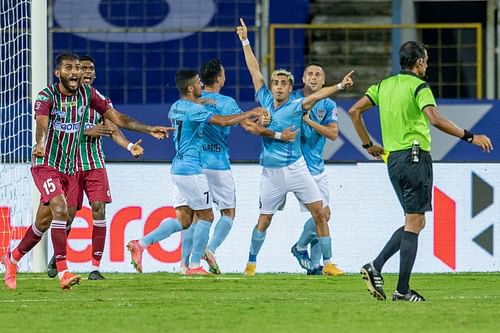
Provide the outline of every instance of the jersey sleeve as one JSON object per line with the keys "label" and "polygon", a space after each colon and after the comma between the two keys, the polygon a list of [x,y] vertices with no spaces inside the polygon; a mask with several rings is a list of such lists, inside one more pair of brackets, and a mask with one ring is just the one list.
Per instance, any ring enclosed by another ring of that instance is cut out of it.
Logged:
{"label": "jersey sleeve", "polygon": [[114,106],[110,98],[108,97],[106,97],[106,99],[110,108],[114,108]]}
{"label": "jersey sleeve", "polygon": [[267,86],[263,85],[256,93],[256,97],[261,106],[267,108],[272,105],[273,101],[273,97],[271,92]]}
{"label": "jersey sleeve", "polygon": [[214,114],[206,109],[204,106],[197,104],[193,104],[192,109],[187,113],[188,117],[188,119],[194,122],[203,123],[208,123],[210,119]]}
{"label": "jersey sleeve", "polygon": [[336,103],[332,100],[328,98],[325,102],[325,116],[321,122],[322,125],[327,125],[331,123],[336,123],[338,122],[337,111],[337,107]]}
{"label": "jersey sleeve", "polygon": [[229,99],[226,106],[228,111],[228,114],[231,115],[235,115],[239,114],[243,112],[239,106],[233,98]]}
{"label": "jersey sleeve", "polygon": [[380,83],[370,86],[365,94],[371,101],[374,105],[378,105],[379,101],[379,89]]}
{"label": "jersey sleeve", "polygon": [[436,102],[432,92],[428,84],[428,83],[425,82],[420,85],[417,88],[415,92],[415,96],[417,104],[420,110],[422,110],[427,106],[436,106]]}
{"label": "jersey sleeve", "polygon": [[102,95],[98,90],[91,86],[91,100],[90,107],[96,110],[99,114],[103,115],[112,105],[110,105],[110,100]]}
{"label": "jersey sleeve", "polygon": [[52,102],[50,96],[46,92],[42,90],[38,94],[34,102],[35,119],[38,115],[49,116],[50,114],[51,109],[52,105]]}

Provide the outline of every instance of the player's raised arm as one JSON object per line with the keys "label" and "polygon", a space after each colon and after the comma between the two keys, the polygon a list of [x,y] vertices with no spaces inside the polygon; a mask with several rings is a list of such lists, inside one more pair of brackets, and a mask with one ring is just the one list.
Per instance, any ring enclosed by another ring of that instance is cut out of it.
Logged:
{"label": "player's raised arm", "polygon": [[252,49],[248,39],[248,32],[244,20],[240,17],[240,26],[237,27],[237,33],[243,47],[246,65],[251,75],[255,91],[257,92],[265,83],[262,75],[258,61]]}
{"label": "player's raised arm", "polygon": [[353,84],[352,76],[354,72],[352,69],[343,79],[341,83],[331,86],[324,87],[312,94],[308,96],[303,99],[302,104],[304,110],[310,110],[318,101],[327,97],[339,91],[352,86]]}

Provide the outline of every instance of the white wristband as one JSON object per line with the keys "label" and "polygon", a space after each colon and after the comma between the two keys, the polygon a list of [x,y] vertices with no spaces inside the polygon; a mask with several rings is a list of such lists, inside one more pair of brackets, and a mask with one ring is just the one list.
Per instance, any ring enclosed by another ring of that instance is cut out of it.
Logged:
{"label": "white wristband", "polygon": [[248,39],[244,39],[246,40],[241,40],[242,47],[243,46],[251,44],[250,43]]}
{"label": "white wristband", "polygon": [[344,90],[344,86],[343,83],[338,83],[337,86],[337,90],[340,90],[338,91],[343,90]]}
{"label": "white wristband", "polygon": [[275,139],[280,140],[281,138],[282,133],[280,132],[275,132],[274,137]]}
{"label": "white wristband", "polygon": [[130,151],[131,151],[132,148],[134,144],[130,142],[127,146],[127,150]]}

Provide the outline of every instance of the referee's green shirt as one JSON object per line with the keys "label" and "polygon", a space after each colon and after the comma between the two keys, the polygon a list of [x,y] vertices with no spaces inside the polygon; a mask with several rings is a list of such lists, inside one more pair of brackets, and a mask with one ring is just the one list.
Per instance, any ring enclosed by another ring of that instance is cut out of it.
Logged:
{"label": "referee's green shirt", "polygon": [[430,152],[431,148],[431,140],[429,122],[422,110],[428,105],[437,106],[432,92],[427,83],[411,72],[403,71],[396,75],[391,76],[372,86],[367,90],[366,95],[374,105],[378,105],[379,107],[382,135],[384,148],[388,151],[396,151],[411,148],[412,142],[415,140],[419,141],[422,150]]}

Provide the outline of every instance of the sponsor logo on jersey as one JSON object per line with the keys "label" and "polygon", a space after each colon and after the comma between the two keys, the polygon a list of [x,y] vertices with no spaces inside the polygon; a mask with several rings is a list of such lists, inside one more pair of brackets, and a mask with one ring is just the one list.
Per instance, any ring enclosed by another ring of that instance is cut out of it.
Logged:
{"label": "sponsor logo on jersey", "polygon": [[321,121],[323,120],[326,114],[326,110],[324,109],[318,109],[316,115],[317,113],[317,118]]}
{"label": "sponsor logo on jersey", "polygon": [[57,109],[53,109],[51,113],[53,115],[58,116],[64,118],[66,115],[66,111],[59,110]]}
{"label": "sponsor logo on jersey", "polygon": [[86,129],[90,129],[96,126],[94,125],[96,124],[90,123],[85,123],[84,126],[85,131]]}
{"label": "sponsor logo on jersey", "polygon": [[79,131],[81,126],[82,125],[78,122],[74,123],[69,123],[55,122],[54,125],[54,129],[58,131],[62,131],[68,133],[74,133]]}
{"label": "sponsor logo on jersey", "polygon": [[61,102],[61,106],[64,108],[67,108],[76,107],[78,103],[77,101],[68,101],[64,102]]}
{"label": "sponsor logo on jersey", "polygon": [[86,105],[81,105],[83,106],[80,106],[77,112],[78,112],[78,114],[80,117],[83,116],[84,113],[87,107]]}

